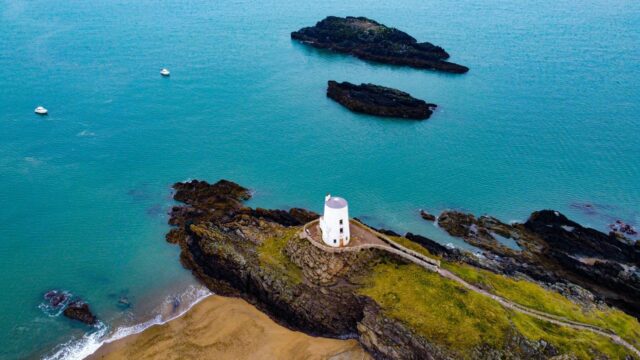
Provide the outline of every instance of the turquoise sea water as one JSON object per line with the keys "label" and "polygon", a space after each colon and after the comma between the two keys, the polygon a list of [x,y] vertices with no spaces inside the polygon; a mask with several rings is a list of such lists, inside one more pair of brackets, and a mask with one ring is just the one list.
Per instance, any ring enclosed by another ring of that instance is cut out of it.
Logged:
{"label": "turquoise sea water", "polygon": [[[495,215],[504,220],[524,220],[533,209],[553,208],[600,230],[614,218],[640,225],[640,4],[636,1],[535,1],[524,3],[505,1],[324,1],[304,4],[292,1],[69,1],[61,2],[0,0],[0,290],[0,358],[40,357],[64,348],[58,345],[81,337],[88,329],[40,310],[43,292],[53,288],[69,290],[87,300],[110,331],[151,319],[165,304],[194,286],[191,275],[179,266],[177,249],[164,242],[171,183],[188,179],[230,179],[256,190],[252,205],[271,207],[306,207],[319,211],[326,192],[347,197],[353,214],[375,225],[416,232],[461,245],[418,217],[419,207],[435,212],[448,208]],[[471,67],[467,75],[453,75],[368,63],[349,57],[308,48],[290,40],[289,33],[329,15],[363,15],[402,29],[420,40],[442,45],[452,56],[451,60]],[[381,119],[351,113],[325,97],[326,81],[330,79],[377,83],[401,89],[440,106],[430,121],[421,122]],[[595,203],[596,214],[589,214],[573,206],[577,203]],[[134,306],[123,312],[115,303],[125,294]],[[32,111],[38,104],[49,108],[50,116],[38,118]],[[170,68],[171,78],[160,78],[160,67]]]}

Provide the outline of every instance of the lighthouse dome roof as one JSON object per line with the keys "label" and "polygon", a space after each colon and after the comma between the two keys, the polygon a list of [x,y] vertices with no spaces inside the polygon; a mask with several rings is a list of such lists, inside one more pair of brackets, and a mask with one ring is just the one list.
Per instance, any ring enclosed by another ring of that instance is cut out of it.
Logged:
{"label": "lighthouse dome roof", "polygon": [[325,201],[325,205],[330,208],[339,209],[347,207],[348,203],[347,202],[344,198],[338,197],[332,197]]}

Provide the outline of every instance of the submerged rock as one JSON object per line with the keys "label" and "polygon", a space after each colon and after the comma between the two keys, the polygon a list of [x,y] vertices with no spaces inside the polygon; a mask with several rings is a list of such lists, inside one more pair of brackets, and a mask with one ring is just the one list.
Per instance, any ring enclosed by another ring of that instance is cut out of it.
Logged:
{"label": "submerged rock", "polygon": [[416,39],[404,32],[384,25],[364,17],[340,17],[330,16],[311,27],[306,27],[291,33],[292,39],[297,40],[317,48],[321,48],[352,55],[362,59],[390,64],[408,66],[416,68],[433,69],[453,73],[465,73],[469,70],[467,67],[446,61],[450,56],[443,48],[432,44],[428,42],[418,43]]}
{"label": "submerged rock", "polygon": [[332,99],[353,111],[377,116],[416,119],[420,120],[429,118],[437,105],[428,103],[422,100],[414,98],[409,94],[395,89],[372,84],[365,84],[357,85],[346,82],[339,83],[335,81],[328,81],[327,96]]}
{"label": "submerged rock", "polygon": [[41,309],[50,316],[57,316],[61,314],[70,319],[79,321],[89,325],[95,325],[97,322],[97,318],[91,311],[87,303],[86,303],[68,291],[58,290],[49,290],[44,295],[45,303],[39,305]]}
{"label": "submerged rock", "polygon": [[117,306],[121,309],[127,309],[131,307],[131,303],[127,296],[122,296],[118,299],[117,304]]}
{"label": "submerged rock", "polygon": [[50,290],[44,294],[44,299],[48,301],[50,306],[54,308],[57,308],[65,305],[63,304],[68,300],[70,296],[67,292],[56,290]]}
{"label": "submerged rock", "polygon": [[609,225],[609,228],[614,232],[619,234],[633,236],[637,236],[638,232],[635,227],[620,220],[616,220],[615,222]]}
{"label": "submerged rock", "polygon": [[66,307],[63,313],[66,317],[70,319],[79,321],[84,323],[88,325],[94,325],[97,323],[97,319],[95,315],[91,311],[88,304],[81,300],[74,300]]}

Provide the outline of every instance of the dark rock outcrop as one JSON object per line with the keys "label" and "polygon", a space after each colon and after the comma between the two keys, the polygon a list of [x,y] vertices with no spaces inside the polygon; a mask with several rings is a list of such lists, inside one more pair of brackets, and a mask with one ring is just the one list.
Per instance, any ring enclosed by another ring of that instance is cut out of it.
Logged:
{"label": "dark rock outcrop", "polygon": [[548,210],[533,212],[524,225],[529,230],[536,234],[546,241],[551,247],[555,251],[573,255],[577,257],[599,258],[611,261],[640,265],[640,253],[635,250],[632,242],[610,235],[605,234],[594,229],[584,227],[568,219],[562,214],[556,211]]}
{"label": "dark rock outcrop", "polygon": [[44,299],[48,301],[50,306],[53,308],[58,308],[65,305],[65,304],[70,297],[69,293],[63,291],[57,290],[50,290],[44,294]]}
{"label": "dark rock outcrop", "polygon": [[70,319],[82,322],[88,325],[95,325],[97,322],[97,318],[91,311],[88,304],[80,299],[80,298],[67,291],[59,290],[49,290],[43,296],[45,301],[42,305],[41,309],[51,316],[56,316],[61,313],[66,317]]}
{"label": "dark rock outcrop", "polygon": [[359,58],[382,63],[426,69],[433,69],[453,73],[465,73],[469,70],[467,67],[446,61],[450,56],[444,49],[428,42],[418,43],[416,39],[406,33],[396,29],[388,27],[373,20],[362,17],[340,17],[330,16],[311,27],[306,27],[291,33],[291,38],[314,47],[350,54]]}
{"label": "dark rock outcrop", "polygon": [[88,304],[80,300],[74,300],[67,306],[63,312],[64,316],[70,319],[79,321],[84,323],[88,325],[94,325],[97,323],[97,319],[95,315],[91,311]]}
{"label": "dark rock outcrop", "polygon": [[414,98],[409,94],[395,89],[371,84],[365,84],[357,85],[346,82],[339,83],[332,80],[328,82],[327,96],[351,110],[356,112],[385,117],[392,117],[423,120],[430,117],[436,105],[427,103],[422,100]]}
{"label": "dark rock outcrop", "polygon": [[[594,229],[586,228],[568,219],[559,212],[550,210],[533,212],[525,224],[506,224],[492,217],[484,216],[477,218],[473,215],[452,211],[445,211],[438,218],[438,225],[453,236],[459,237],[484,251],[481,257],[466,260],[474,265],[503,274],[525,276],[551,287],[575,289],[575,285],[588,290],[595,295],[596,300],[603,299],[608,303],[616,306],[630,314],[640,318],[640,248],[637,243],[614,233],[606,234]],[[514,240],[520,247],[520,251],[507,247],[497,240],[499,236]],[[569,294],[570,298],[585,298],[585,296],[576,296]],[[580,293],[573,289],[570,293]],[[432,249],[433,245],[426,247]]]}
{"label": "dark rock outcrop", "polygon": [[616,220],[615,222],[609,225],[609,228],[615,233],[617,233],[623,236],[625,235],[632,236],[638,236],[638,230],[633,226],[620,220]]}
{"label": "dark rock outcrop", "polygon": [[424,210],[420,210],[420,216],[425,220],[430,221],[434,221],[436,220],[436,216],[427,212]]}

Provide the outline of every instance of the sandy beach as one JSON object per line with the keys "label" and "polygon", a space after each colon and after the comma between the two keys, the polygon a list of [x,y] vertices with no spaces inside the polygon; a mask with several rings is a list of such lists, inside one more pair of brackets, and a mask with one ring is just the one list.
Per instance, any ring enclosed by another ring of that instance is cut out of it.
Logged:
{"label": "sandy beach", "polygon": [[223,297],[214,295],[207,298],[196,305],[184,315],[165,324],[151,327],[141,333],[127,337],[101,347],[90,359],[276,359],[370,359],[369,355],[362,349],[356,340],[341,340],[313,337],[300,332],[290,330],[276,323],[254,307],[241,299]]}

